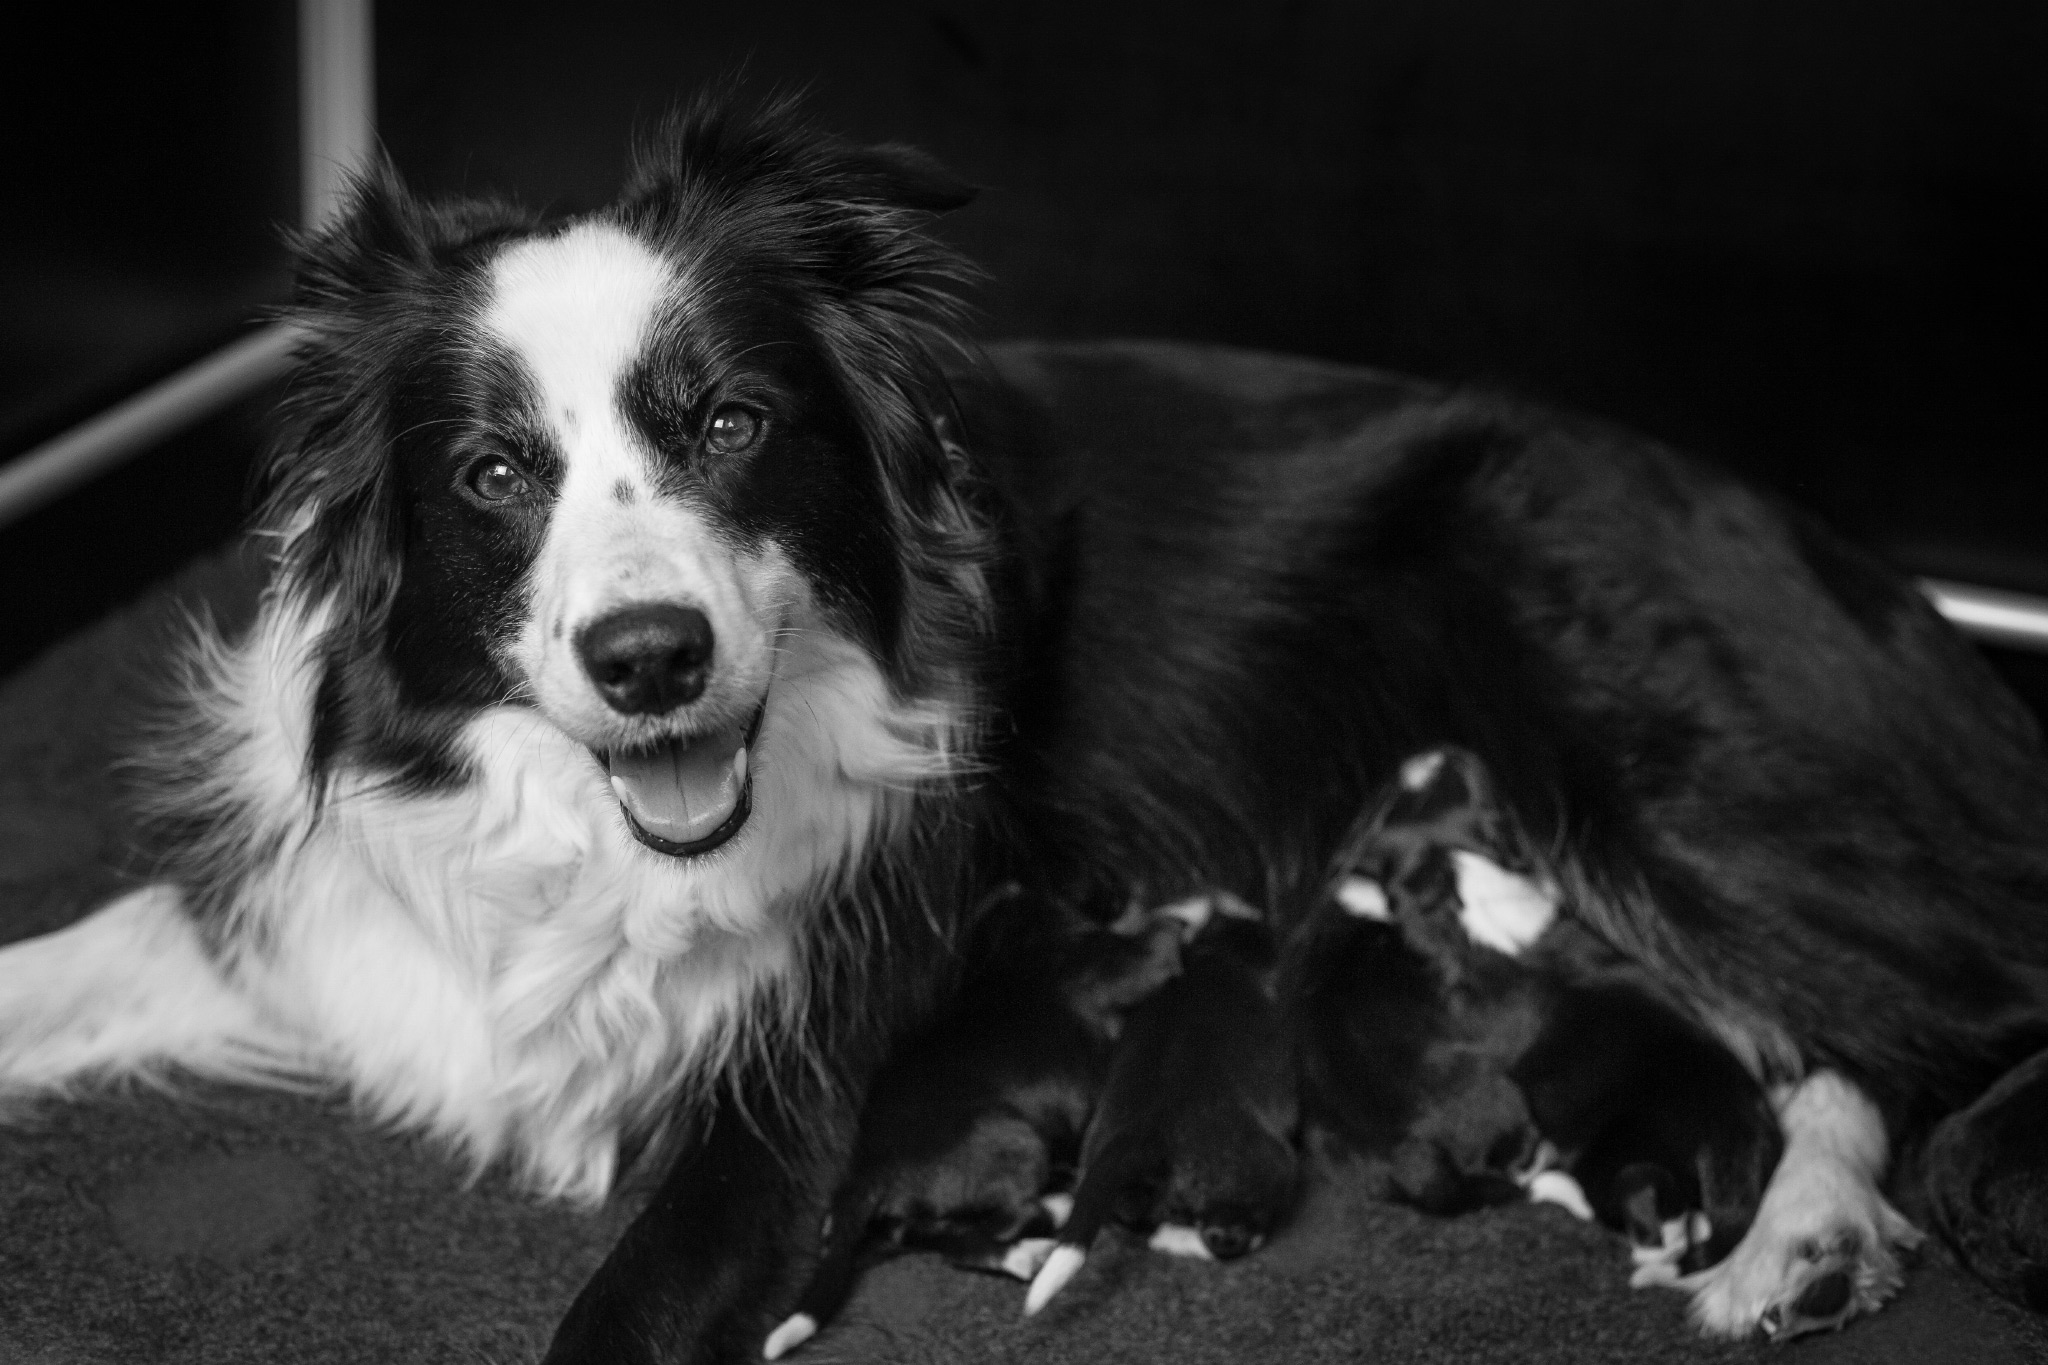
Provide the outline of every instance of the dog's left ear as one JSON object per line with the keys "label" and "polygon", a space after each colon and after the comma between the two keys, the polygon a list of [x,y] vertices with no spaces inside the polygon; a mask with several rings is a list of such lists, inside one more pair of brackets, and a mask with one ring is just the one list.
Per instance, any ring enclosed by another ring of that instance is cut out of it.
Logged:
{"label": "dog's left ear", "polygon": [[858,148],[849,157],[850,177],[862,186],[864,197],[885,205],[932,213],[948,212],[968,205],[979,196],[980,189],[956,176],[938,160],[919,148],[899,143],[886,143]]}

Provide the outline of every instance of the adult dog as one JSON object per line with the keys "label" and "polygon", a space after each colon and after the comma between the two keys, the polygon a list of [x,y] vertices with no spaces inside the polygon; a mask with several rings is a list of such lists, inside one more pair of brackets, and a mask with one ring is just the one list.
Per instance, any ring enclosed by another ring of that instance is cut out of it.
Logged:
{"label": "adult dog", "polygon": [[[1580,915],[1783,1092],[1787,1153],[1750,1236],[1695,1292],[1710,1331],[1746,1332],[1829,1263],[1881,1298],[1908,1230],[1878,1191],[1888,1158],[2048,1044],[2048,769],[2030,719],[1908,587],[1797,515],[1637,438],[1349,368],[1168,346],[1010,347],[978,365],[958,342],[960,265],[923,226],[970,195],[918,154],[820,137],[785,107],[742,115],[705,104],[645,150],[618,204],[556,221],[494,203],[422,204],[377,175],[339,226],[305,244],[296,315],[306,335],[261,518],[275,570],[254,625],[232,640],[201,632],[178,721],[157,747],[156,804],[177,855],[166,876],[60,933],[0,952],[0,1080],[16,1095],[165,1067],[240,1077],[310,1070],[344,1079],[372,1110],[513,1166],[540,1191],[595,1200],[634,1152],[659,1156],[659,1188],[558,1332],[554,1360],[749,1359],[795,1296],[878,1057],[945,984],[958,921],[1006,880],[1099,916],[1226,887],[1286,924],[1314,900],[1343,831],[1404,756],[1446,742],[1481,753]],[[1947,1152],[1957,1241],[2030,1281],[2032,1227],[1998,1212],[2048,1181],[2038,1148],[2000,1141],[2048,1086],[2032,1072],[1991,1094]]]}

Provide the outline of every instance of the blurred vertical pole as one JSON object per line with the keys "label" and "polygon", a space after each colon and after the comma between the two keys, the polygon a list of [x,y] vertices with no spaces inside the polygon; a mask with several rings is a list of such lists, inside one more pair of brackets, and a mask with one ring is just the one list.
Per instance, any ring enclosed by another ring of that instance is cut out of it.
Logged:
{"label": "blurred vertical pole", "polygon": [[[289,323],[266,326],[19,456],[0,469],[0,527],[18,519],[271,382],[288,368],[293,337]],[[300,149],[303,227],[316,227],[336,209],[349,173],[365,164],[374,146],[374,78],[371,0],[299,0]]]}
{"label": "blurred vertical pole", "polygon": [[372,0],[298,0],[301,137],[302,227],[317,228],[340,203],[348,174],[365,166],[373,153],[375,94]]}

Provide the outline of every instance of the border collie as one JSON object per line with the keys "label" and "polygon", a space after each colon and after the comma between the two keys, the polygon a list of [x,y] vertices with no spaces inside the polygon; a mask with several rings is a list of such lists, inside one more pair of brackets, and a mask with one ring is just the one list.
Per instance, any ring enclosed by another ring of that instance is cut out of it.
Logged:
{"label": "border collie", "polygon": [[17,1099],[138,1073],[338,1077],[374,1112],[511,1167],[540,1192],[596,1200],[637,1151],[660,1184],[556,1333],[555,1361],[750,1359],[799,1296],[870,1076],[888,1044],[946,989],[961,919],[1008,880],[1101,918],[1224,887],[1287,928],[1315,903],[1344,830],[1407,754],[1448,742],[1482,755],[1579,916],[1786,1096],[1786,1152],[1749,1235],[1695,1292],[1709,1331],[1744,1334],[1813,1278],[1807,1248],[1837,1247],[1883,1283],[1906,1229],[1879,1189],[1892,1155],[1985,1095],[1947,1162],[1956,1187],[1959,1247],[2030,1235],[2025,1194],[2048,1182],[2040,1146],[1973,1139],[2015,1130],[2043,1082],[1991,1089],[2048,1041],[2048,769],[2031,719],[1908,586],[1795,513],[1638,437],[1351,368],[1171,345],[1011,346],[978,363],[960,344],[962,265],[926,228],[970,194],[916,152],[853,146],[809,130],[787,106],[749,114],[707,101],[650,142],[615,205],[559,220],[492,203],[421,204],[384,173],[364,181],[344,222],[303,245],[295,313],[305,337],[261,516],[273,570],[256,622],[232,638],[200,630],[177,723],[153,749],[176,857],[163,878],[59,933],[0,951],[0,1084]]}

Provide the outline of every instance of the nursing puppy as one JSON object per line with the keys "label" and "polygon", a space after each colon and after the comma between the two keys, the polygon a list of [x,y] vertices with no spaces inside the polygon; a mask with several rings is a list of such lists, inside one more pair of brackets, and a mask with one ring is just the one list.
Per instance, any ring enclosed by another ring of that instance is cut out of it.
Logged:
{"label": "nursing puppy", "polygon": [[770,1335],[763,1353],[775,1360],[831,1322],[849,1295],[863,1260],[905,1249],[936,1250],[961,1266],[1029,1277],[1050,1245],[1057,1197],[1068,1191],[1124,1013],[1179,972],[1181,925],[1171,919],[1106,929],[1079,924],[1015,887],[979,918],[964,953],[969,962],[956,1002],[895,1049],[869,1090],[849,1173],[832,1203],[817,1269],[790,1317]]}
{"label": "nursing puppy", "polygon": [[1294,1072],[1275,989],[1276,949],[1272,929],[1233,897],[1217,896],[1188,900],[1190,940],[1182,952],[1181,973],[1131,1011],[1118,1042],[1082,1147],[1071,1211],[1027,1293],[1025,1312],[1036,1313],[1078,1273],[1099,1233],[1113,1220],[1150,1232],[1156,1249],[1229,1260],[1255,1249],[1291,1211],[1298,1188],[1296,1142],[1299,1115]]}
{"label": "nursing puppy", "polygon": [[345,1082],[370,1110],[513,1169],[539,1191],[596,1200],[635,1151],[660,1184],[562,1324],[555,1361],[749,1359],[796,1302],[883,1048],[950,991],[960,922],[991,888],[1022,879],[1095,921],[1221,888],[1268,909],[1283,934],[1315,905],[1346,829],[1410,753],[1442,743],[1480,752],[1578,917],[1786,1098],[1786,1152],[1749,1235],[1694,1293],[1708,1330],[1742,1335],[1810,1286],[1809,1246],[1843,1252],[1861,1283],[1890,1283],[1903,1227],[1878,1190],[1892,1153],[1985,1096],[1952,1167],[2004,1193],[1949,1202],[1958,1246],[2026,1245],[2048,1157],[1995,1139],[2028,1110],[2039,1076],[1991,1087],[2048,1044],[2048,763],[2028,717],[1910,587],[1795,514],[1637,437],[1352,368],[1171,345],[1010,346],[975,362],[961,345],[960,264],[926,229],[968,193],[918,154],[824,137],[785,108],[749,113],[708,101],[648,143],[616,204],[567,220],[488,203],[422,204],[382,174],[301,255],[296,315],[305,337],[258,527],[272,553],[271,586],[248,631],[200,631],[176,725],[155,753],[173,857],[163,878],[60,933],[0,951],[0,1087],[17,1100],[133,1073],[310,1071]]}
{"label": "nursing puppy", "polygon": [[[1429,1211],[1448,1215],[1529,1195],[1629,1232],[1636,1245],[1637,1283],[1669,1282],[1723,1260],[1747,1231],[1780,1151],[1779,1127],[1762,1089],[1720,1042],[1685,1021],[1642,974],[1574,922],[1510,812],[1499,806],[1483,763],[1467,751],[1444,748],[1409,759],[1388,795],[1361,819],[1336,860],[1330,901],[1289,944],[1286,981],[1311,1094],[1340,1131],[1387,1156],[1395,1195]],[[1765,1324],[1778,1336],[1825,1324],[1788,1313]]]}

